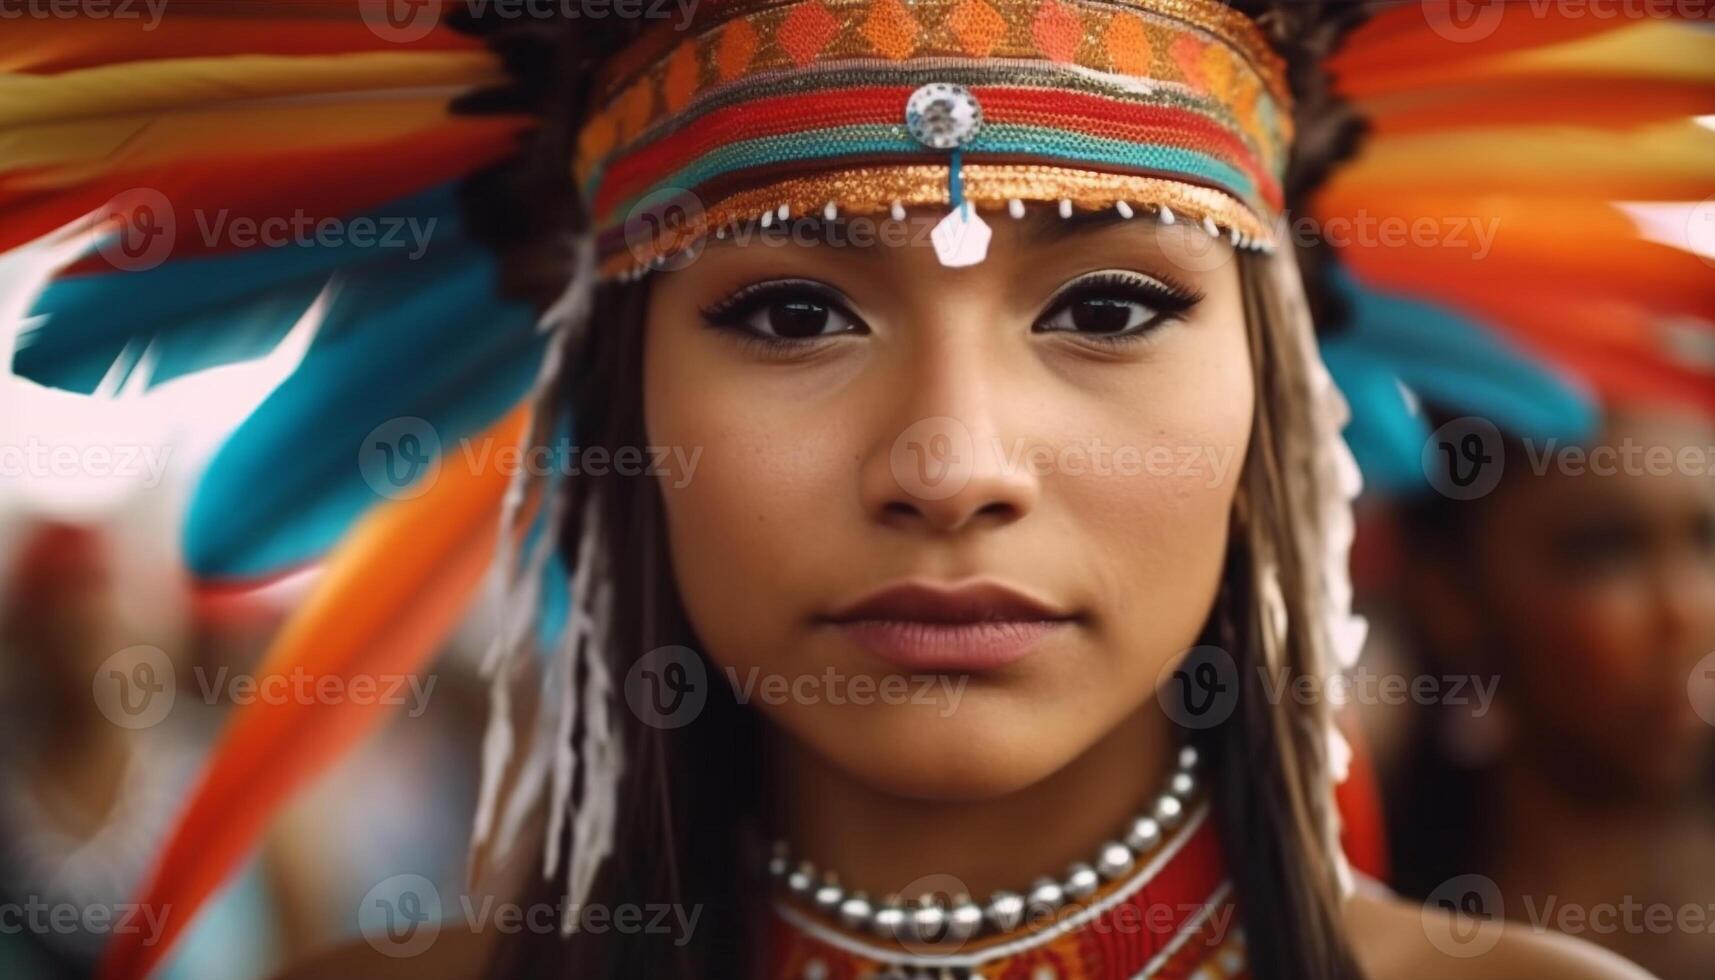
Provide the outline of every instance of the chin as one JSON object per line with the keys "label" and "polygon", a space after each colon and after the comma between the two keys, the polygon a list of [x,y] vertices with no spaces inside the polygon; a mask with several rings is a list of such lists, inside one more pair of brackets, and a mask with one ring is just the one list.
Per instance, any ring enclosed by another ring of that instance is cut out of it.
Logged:
{"label": "chin", "polygon": [[1070,737],[1078,727],[1075,719],[1057,719],[1037,706],[994,692],[978,691],[974,680],[951,713],[945,703],[848,706],[834,714],[805,720],[805,731],[781,718],[792,734],[829,763],[870,788],[900,797],[944,801],[981,801],[1010,795],[1043,780],[1077,757],[1084,747]]}

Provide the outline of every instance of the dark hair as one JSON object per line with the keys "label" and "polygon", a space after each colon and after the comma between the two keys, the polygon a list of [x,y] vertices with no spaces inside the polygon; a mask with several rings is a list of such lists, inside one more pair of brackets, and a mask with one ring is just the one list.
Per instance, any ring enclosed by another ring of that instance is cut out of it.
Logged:
{"label": "dark hair", "polygon": [[[1237,518],[1221,588],[1205,631],[1206,641],[1238,653],[1245,686],[1233,718],[1198,737],[1213,766],[1218,824],[1242,911],[1253,974],[1262,980],[1337,980],[1361,976],[1345,942],[1326,837],[1321,728],[1312,719],[1290,718],[1269,702],[1253,662],[1265,648],[1253,572],[1258,548],[1279,559],[1281,589],[1292,609],[1304,609],[1314,584],[1294,571],[1314,557],[1297,555],[1288,517],[1302,502],[1283,497],[1305,489],[1286,471],[1291,453],[1279,440],[1307,396],[1282,382],[1275,361],[1293,358],[1263,326],[1274,316],[1260,259],[1242,256],[1259,410],[1244,489],[1248,518]],[[671,902],[702,909],[696,930],[682,945],[641,934],[522,935],[498,949],[490,967],[495,977],[750,977],[759,973],[758,907],[767,885],[757,873],[765,858],[758,842],[748,837],[761,791],[759,720],[715,683],[696,725],[672,732],[634,722],[624,729],[626,758],[614,852],[598,876],[590,900],[608,906]],[[515,81],[463,101],[465,111],[528,111],[547,122],[522,145],[519,157],[474,178],[467,188],[471,227],[503,255],[507,290],[544,308],[560,294],[570,265],[565,233],[583,222],[568,175],[572,135],[587,98],[591,67],[625,40],[636,21],[608,20],[577,24],[493,22],[464,18],[461,27],[486,38],[505,60]],[[588,500],[610,537],[626,543],[606,558],[614,586],[611,646],[618,676],[646,651],[672,643],[698,648],[668,568],[661,497],[652,477],[611,473],[567,481],[565,514],[581,515]],[[640,377],[647,285],[598,287],[585,338],[570,354],[543,408],[576,419],[580,445],[613,449],[646,444]],[[1288,184],[1298,197],[1355,141],[1356,123],[1333,104],[1314,65],[1350,19],[1357,3],[1230,1],[1263,24],[1293,67],[1294,89],[1312,122],[1301,126],[1300,145],[1319,148],[1294,160]],[[536,881],[530,900],[554,904],[564,892],[564,871],[554,881]],[[1303,616],[1294,616],[1286,646],[1302,652],[1314,644]],[[563,529],[562,552],[572,555],[581,532],[574,519]],[[1290,655],[1280,667],[1300,673],[1304,662]]]}

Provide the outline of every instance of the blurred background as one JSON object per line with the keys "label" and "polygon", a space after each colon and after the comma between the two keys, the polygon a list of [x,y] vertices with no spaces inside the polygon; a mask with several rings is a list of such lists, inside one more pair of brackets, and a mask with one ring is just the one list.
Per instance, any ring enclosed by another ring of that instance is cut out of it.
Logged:
{"label": "blurred background", "polygon": [[[1715,196],[1715,57],[1707,12],[1631,3],[1599,22],[1568,4],[1455,6],[1434,1],[1390,5],[1332,65],[1343,92],[1371,122],[1367,146],[1300,217],[1340,268],[1327,273],[1325,357],[1354,410],[1348,435],[1365,475],[1351,567],[1370,635],[1345,708],[1360,759],[1346,811],[1361,865],[1415,900],[1570,933],[1614,949],[1667,979],[1715,977]],[[280,440],[267,460],[229,451],[240,424],[257,440],[305,409],[300,384],[312,358],[374,357],[339,345],[358,312],[387,308],[388,293],[323,292],[334,261],[298,276],[309,286],[262,318],[235,306],[196,311],[195,343],[234,323],[253,341],[189,367],[127,333],[125,320],[176,315],[155,305],[225,278],[235,265],[169,278],[180,263],[91,271],[89,236],[0,248],[0,404],[0,910],[0,978],[87,978],[116,929],[165,929],[135,898],[152,879],[207,898],[157,974],[177,980],[265,978],[297,955],[371,935],[362,910],[420,875],[449,903],[462,894],[487,696],[478,664],[500,621],[492,582],[430,649],[335,695],[389,710],[310,716],[305,757],[261,756],[209,775],[220,745],[279,744],[239,724],[280,664],[399,606],[326,603],[317,587],[360,570],[395,526],[358,524],[367,509],[424,519],[352,462],[368,433],[419,414],[381,396],[342,402],[314,439]],[[67,24],[0,21],[0,177],[41,160],[11,161],[30,131],[5,132],[22,103],[17,79],[64,77],[91,66]],[[156,866],[198,787],[252,823],[198,817],[179,846],[231,856],[233,873],[180,882]],[[520,395],[532,349],[526,342],[483,411],[428,427],[448,438],[489,424]],[[412,158],[418,185],[360,202],[415,216],[459,144]],[[322,35],[338,55],[402,49],[346,15]],[[119,323],[97,343],[54,348],[48,327]],[[196,54],[171,30],[116,60]],[[294,475],[331,461],[345,468],[324,501]],[[262,524],[280,516],[257,540],[209,542],[210,527]],[[0,181],[0,231],[34,203]],[[103,277],[125,276],[129,298],[73,292]],[[103,158],[116,174],[97,200],[147,178]],[[435,238],[450,268],[489,267]],[[426,56],[475,46],[430,32]],[[187,130],[221,148],[220,118]]]}

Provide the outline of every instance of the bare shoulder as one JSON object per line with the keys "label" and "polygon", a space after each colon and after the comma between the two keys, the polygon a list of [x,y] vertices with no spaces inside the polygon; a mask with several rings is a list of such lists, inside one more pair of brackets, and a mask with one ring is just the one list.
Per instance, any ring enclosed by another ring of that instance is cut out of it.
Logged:
{"label": "bare shoulder", "polygon": [[470,980],[484,975],[490,944],[486,937],[465,928],[441,927],[428,945],[390,946],[383,944],[387,952],[361,939],[341,946],[302,958],[274,976],[274,980],[429,980]]}
{"label": "bare shoulder", "polygon": [[1613,954],[1583,941],[1521,923],[1468,918],[1379,891],[1361,892],[1347,901],[1345,912],[1347,929],[1364,972],[1375,980],[1425,980],[1455,976],[1477,979],[1509,980],[1522,976],[1544,976],[1564,980],[1651,980],[1651,974]]}

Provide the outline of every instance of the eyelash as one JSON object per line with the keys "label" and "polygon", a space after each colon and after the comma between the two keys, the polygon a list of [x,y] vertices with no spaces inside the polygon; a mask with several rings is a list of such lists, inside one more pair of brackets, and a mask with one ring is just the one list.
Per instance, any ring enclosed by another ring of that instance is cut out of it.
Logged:
{"label": "eyelash", "polygon": [[[1033,325],[1033,331],[1048,333],[1068,333],[1077,335],[1079,342],[1119,346],[1144,340],[1167,323],[1180,319],[1205,298],[1203,293],[1189,286],[1136,273],[1115,271],[1090,274],[1063,288],[1050,302],[1048,309]],[[1139,303],[1154,311],[1155,315],[1143,324],[1118,333],[1104,334],[1087,331],[1040,330],[1041,325],[1057,317],[1077,303],[1094,299],[1115,300]]]}
{"label": "eyelash", "polygon": [[[841,334],[866,333],[868,328],[852,313],[836,290],[812,279],[771,280],[746,286],[701,311],[710,328],[721,330],[751,350],[777,355],[810,350]],[[1068,285],[1053,297],[1048,308],[1033,324],[1033,332],[1079,334],[1079,341],[1117,346],[1141,341],[1167,323],[1180,318],[1204,298],[1203,293],[1188,286],[1135,273],[1115,271],[1088,275]],[[852,321],[854,329],[808,338],[786,338],[758,331],[746,323],[751,317],[775,304],[791,300],[815,302]],[[1147,306],[1156,313],[1148,322],[1120,333],[1102,334],[1086,331],[1046,330],[1037,329],[1076,303],[1093,299],[1118,299]]]}
{"label": "eyelash", "polygon": [[768,281],[745,286],[701,312],[710,327],[723,331],[748,349],[775,355],[806,351],[839,334],[803,339],[786,338],[760,332],[748,326],[746,320],[774,304],[791,300],[809,300],[820,304],[852,321],[856,329],[841,333],[864,333],[868,330],[835,290],[815,280],[792,279]]}

